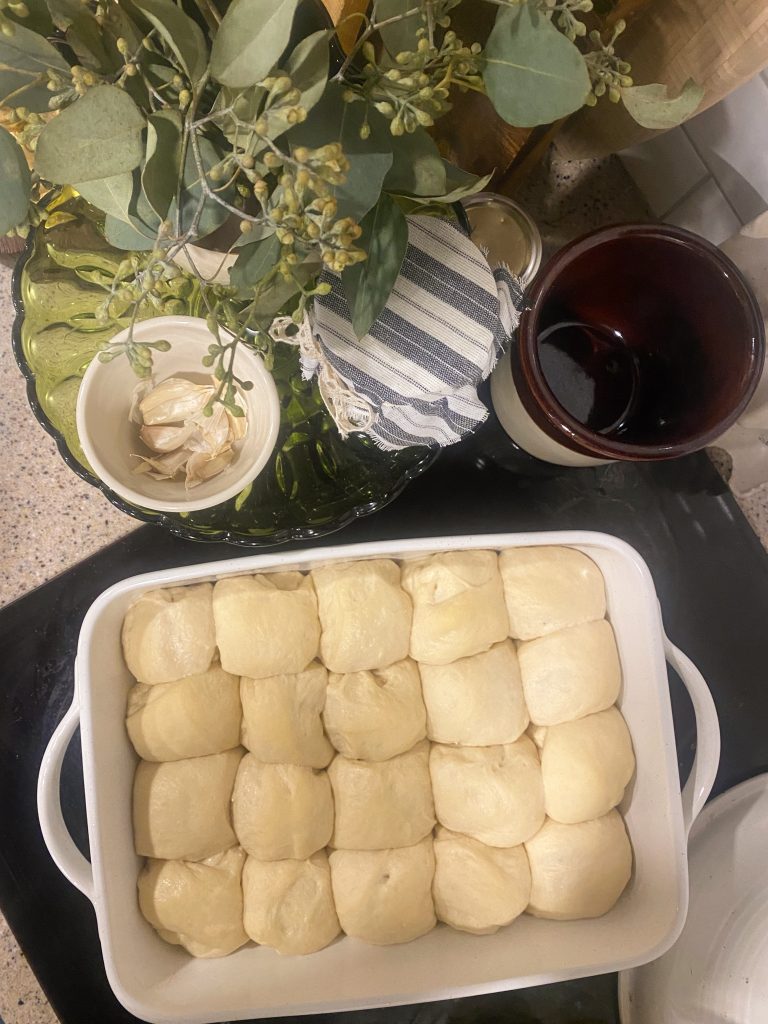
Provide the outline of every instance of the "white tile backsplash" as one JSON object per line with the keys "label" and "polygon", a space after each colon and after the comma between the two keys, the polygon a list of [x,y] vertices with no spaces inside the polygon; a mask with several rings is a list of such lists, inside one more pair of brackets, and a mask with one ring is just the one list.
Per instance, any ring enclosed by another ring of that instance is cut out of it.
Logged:
{"label": "white tile backsplash", "polygon": [[657,217],[661,218],[708,176],[709,171],[680,127],[654,138],[643,144],[624,151],[621,155],[622,162],[647,201],[651,210]]}
{"label": "white tile backsplash", "polygon": [[710,177],[697,186],[695,190],[666,214],[664,221],[690,230],[708,239],[717,246],[737,232],[741,226],[741,222],[714,179]]}
{"label": "white tile backsplash", "polygon": [[720,241],[768,208],[768,68],[723,100],[680,127],[658,136],[621,154],[624,164],[656,216],[688,228],[714,241]]}

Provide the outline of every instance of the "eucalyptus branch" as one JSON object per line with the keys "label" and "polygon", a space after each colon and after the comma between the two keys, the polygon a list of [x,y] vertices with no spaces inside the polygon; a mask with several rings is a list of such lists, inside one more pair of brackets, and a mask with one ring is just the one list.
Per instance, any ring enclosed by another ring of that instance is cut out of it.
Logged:
{"label": "eucalyptus branch", "polygon": [[334,76],[333,81],[344,81],[345,74],[358,52],[374,33],[379,32],[382,28],[399,22],[420,13],[422,7],[418,6],[377,22],[371,21],[368,26],[358,38],[342,64],[339,70]]}

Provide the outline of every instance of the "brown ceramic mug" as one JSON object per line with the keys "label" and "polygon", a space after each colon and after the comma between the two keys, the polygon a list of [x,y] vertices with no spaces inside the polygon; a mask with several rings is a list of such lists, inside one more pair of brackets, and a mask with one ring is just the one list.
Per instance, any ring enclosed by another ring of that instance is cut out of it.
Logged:
{"label": "brown ceramic mug", "polygon": [[566,245],[542,269],[528,289],[517,335],[492,378],[492,403],[502,425],[516,443],[535,457],[563,465],[589,465],[608,460],[652,460],[672,458],[704,448],[725,432],[742,413],[755,390],[762,371],[765,346],[763,319],[751,290],[735,265],[715,246],[688,231],[667,225],[633,224],[603,228]]}

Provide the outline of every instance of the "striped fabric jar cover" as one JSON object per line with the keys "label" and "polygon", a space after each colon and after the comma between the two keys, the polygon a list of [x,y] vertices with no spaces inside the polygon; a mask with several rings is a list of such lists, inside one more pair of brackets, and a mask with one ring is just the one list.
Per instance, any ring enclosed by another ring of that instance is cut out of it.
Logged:
{"label": "striped fabric jar cover", "polygon": [[504,267],[492,271],[483,253],[459,227],[446,219],[417,215],[408,217],[409,241],[402,267],[386,306],[365,337],[356,339],[340,278],[327,270],[321,278],[333,286],[329,295],[315,298],[311,344],[302,344],[302,362],[306,377],[317,374],[323,396],[342,433],[360,430],[370,435],[382,449],[393,450],[415,445],[451,445],[480,424],[489,414],[477,395],[477,385],[488,377],[515,327],[522,293],[519,283]]}

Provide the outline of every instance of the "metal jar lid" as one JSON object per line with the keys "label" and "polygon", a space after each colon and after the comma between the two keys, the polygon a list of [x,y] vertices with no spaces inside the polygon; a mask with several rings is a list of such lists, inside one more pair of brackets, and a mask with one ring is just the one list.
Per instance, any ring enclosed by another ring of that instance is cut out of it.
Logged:
{"label": "metal jar lid", "polygon": [[540,265],[542,257],[542,242],[538,228],[528,214],[517,204],[506,196],[490,192],[481,192],[461,200],[470,224],[472,240],[485,251],[492,268],[503,262],[519,277],[524,287],[533,279]]}

